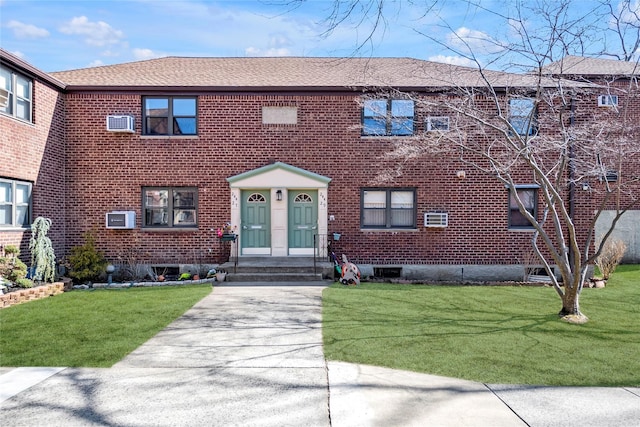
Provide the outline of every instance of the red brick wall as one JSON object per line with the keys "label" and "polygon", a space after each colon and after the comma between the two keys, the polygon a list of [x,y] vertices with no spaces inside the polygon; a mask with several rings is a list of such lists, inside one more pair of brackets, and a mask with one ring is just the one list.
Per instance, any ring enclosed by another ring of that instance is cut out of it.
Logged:
{"label": "red brick wall", "polygon": [[[64,158],[65,154],[64,137],[64,97],[58,90],[36,79],[33,86],[33,123],[27,123],[0,113],[0,147],[0,177],[33,182],[32,199],[32,218],[44,216],[52,219],[52,227],[49,234],[57,255],[64,253],[65,211]],[[30,232],[23,229],[0,229],[0,245],[20,245],[23,259],[29,259],[28,248]]]}
{"label": "red brick wall", "polygon": [[[393,138],[364,138],[359,135],[360,109],[353,94],[313,96],[205,95],[199,97],[199,136],[195,138],[162,138],[140,137],[141,97],[137,95],[70,94],[67,99],[67,167],[68,247],[82,243],[82,232],[96,229],[98,246],[112,261],[126,248],[136,248],[140,258],[150,262],[191,262],[198,257],[208,262],[216,258],[221,246],[210,230],[230,219],[228,177],[277,161],[283,162],[332,178],[329,188],[328,213],[337,219],[329,223],[329,232],[340,231],[342,235],[338,249],[360,263],[463,263],[486,264],[520,262],[532,234],[507,230],[507,194],[503,185],[448,156],[409,162],[391,187],[417,187],[417,230],[397,232],[360,231],[360,188],[372,185],[378,174],[382,155],[392,148]],[[142,186],[197,186],[199,190],[199,229],[192,231],[141,231],[141,190]],[[299,122],[297,126],[264,126],[261,122],[262,105],[297,105]],[[105,230],[104,213],[113,210],[135,210],[138,227],[134,230]],[[136,134],[116,134],[105,131],[105,117],[109,114],[133,114],[136,119]],[[423,228],[423,212],[440,209],[449,212],[449,227],[444,229]],[[468,174],[462,181],[455,176],[460,169]],[[423,117],[418,117],[418,127],[422,129]],[[523,185],[529,183],[523,174]]]}

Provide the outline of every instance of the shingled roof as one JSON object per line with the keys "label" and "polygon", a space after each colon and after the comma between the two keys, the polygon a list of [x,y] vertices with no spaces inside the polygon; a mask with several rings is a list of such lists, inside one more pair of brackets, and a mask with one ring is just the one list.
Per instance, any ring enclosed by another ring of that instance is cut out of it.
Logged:
{"label": "shingled roof", "polygon": [[587,77],[592,76],[636,76],[640,75],[640,66],[638,63],[607,59],[575,56],[567,56],[560,60],[552,63],[543,68],[544,74],[550,75],[567,76],[583,76]]}
{"label": "shingled roof", "polygon": [[[408,58],[326,58],[304,57],[243,58],[215,57],[165,57],[157,59],[51,73],[54,77],[66,83],[69,90],[131,89],[178,88],[185,90],[282,90],[291,89],[320,90],[373,87],[393,87],[403,89],[458,87],[486,87],[477,69]],[[487,70],[485,75],[495,87],[520,87],[535,86],[535,77]]]}

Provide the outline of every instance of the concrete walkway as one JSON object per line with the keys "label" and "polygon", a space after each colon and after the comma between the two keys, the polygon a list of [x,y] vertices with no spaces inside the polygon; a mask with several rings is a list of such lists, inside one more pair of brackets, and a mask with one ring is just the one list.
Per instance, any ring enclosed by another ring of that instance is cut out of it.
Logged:
{"label": "concrete walkway", "polygon": [[44,368],[1,369],[0,374],[0,426],[282,426],[536,426],[640,426],[640,388],[543,388],[491,385],[376,367],[324,361],[321,328],[321,294],[324,282],[306,286],[221,286],[160,333],[110,369]]}

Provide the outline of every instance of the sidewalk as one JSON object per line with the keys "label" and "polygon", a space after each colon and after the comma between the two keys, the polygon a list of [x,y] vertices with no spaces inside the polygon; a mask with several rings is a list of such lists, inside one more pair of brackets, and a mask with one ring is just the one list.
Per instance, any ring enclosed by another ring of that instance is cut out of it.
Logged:
{"label": "sidewalk", "polygon": [[221,286],[160,333],[109,369],[69,368],[1,368],[0,373],[0,425],[5,426],[263,426],[456,426],[490,427],[511,426],[640,426],[640,388],[552,388],[487,385],[466,381],[376,367],[325,361],[322,350],[321,317],[321,294],[324,283],[313,286]]}

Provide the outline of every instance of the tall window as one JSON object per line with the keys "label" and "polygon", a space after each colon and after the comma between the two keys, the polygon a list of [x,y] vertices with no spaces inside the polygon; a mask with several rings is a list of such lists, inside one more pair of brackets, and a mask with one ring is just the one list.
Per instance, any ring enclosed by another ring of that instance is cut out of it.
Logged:
{"label": "tall window", "polygon": [[0,179],[0,227],[28,227],[31,222],[31,211],[30,213],[32,184],[27,182],[16,181],[12,180]]}
{"label": "tall window", "polygon": [[388,228],[416,228],[416,196],[415,189],[389,189],[369,188],[361,190],[361,228],[385,229]]}
{"label": "tall window", "polygon": [[[510,191],[508,191],[509,197],[509,228],[516,229],[533,229],[533,226],[529,220],[520,212],[515,195]],[[530,213],[535,219],[537,215],[538,186],[520,186],[515,188],[518,196],[523,203],[526,211]]]}
{"label": "tall window", "polygon": [[197,105],[195,97],[145,97],[143,102],[144,126],[144,134],[149,135],[197,135]]}
{"label": "tall window", "polygon": [[400,136],[413,135],[414,131],[414,102],[411,100],[388,100],[365,100],[363,110],[363,123],[362,134],[366,136]]}
{"label": "tall window", "polygon": [[25,77],[3,66],[0,69],[0,112],[7,114],[28,122],[32,122],[32,80]]}
{"label": "tall window", "polygon": [[509,100],[509,122],[516,132],[520,135],[527,136],[531,136],[537,134],[537,118],[534,99],[528,98],[519,98]]}
{"label": "tall window", "polygon": [[197,189],[190,187],[175,187],[171,188],[147,187],[143,189],[143,227],[197,227]]}

